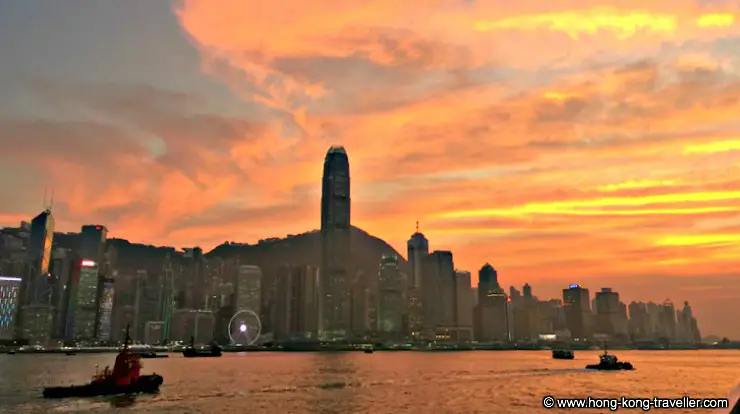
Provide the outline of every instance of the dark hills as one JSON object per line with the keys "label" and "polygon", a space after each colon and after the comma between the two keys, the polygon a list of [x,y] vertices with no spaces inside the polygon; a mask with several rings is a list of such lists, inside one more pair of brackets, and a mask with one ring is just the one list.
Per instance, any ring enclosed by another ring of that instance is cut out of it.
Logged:
{"label": "dark hills", "polygon": [[[266,272],[276,269],[283,264],[295,264],[320,266],[321,256],[321,235],[319,231],[315,230],[310,232],[294,235],[290,235],[285,238],[263,240],[256,244],[252,245],[233,243],[225,243],[214,248],[211,252],[207,253],[207,257],[239,257],[242,264],[253,264],[259,266]],[[407,267],[407,262],[396,250],[384,241],[356,227],[351,228],[351,247],[352,263],[355,269],[363,271],[367,275],[377,275],[381,256],[385,254],[396,254],[399,258],[399,265],[404,272]]]}
{"label": "dark hills", "polygon": [[[287,264],[320,266],[321,256],[321,245],[320,232],[316,230],[296,235],[290,235],[284,238],[274,238],[262,240],[255,244],[225,242],[204,255],[208,258],[219,258],[224,259],[237,258],[241,264],[249,264],[261,267],[265,273],[272,272],[282,265]],[[380,259],[383,254],[396,254],[399,258],[399,265],[404,272],[407,268],[407,262],[397,251],[383,240],[373,236],[358,228],[351,227],[351,250],[353,269],[361,270],[367,275],[377,275]],[[132,243],[124,239],[110,238],[107,245],[116,248],[117,258],[117,267],[122,270],[149,269],[157,268],[163,259],[168,255],[176,260],[183,255],[173,247],[161,247]],[[79,246],[79,234],[63,233],[55,233],[54,246],[75,249]]]}

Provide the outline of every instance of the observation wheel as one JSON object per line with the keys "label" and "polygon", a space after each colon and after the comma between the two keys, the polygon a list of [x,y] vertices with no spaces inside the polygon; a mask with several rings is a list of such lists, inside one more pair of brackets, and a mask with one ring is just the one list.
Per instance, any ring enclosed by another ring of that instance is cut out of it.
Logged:
{"label": "observation wheel", "polygon": [[240,310],[233,315],[229,324],[229,337],[232,344],[245,345],[252,345],[259,339],[262,327],[259,316],[253,310]]}

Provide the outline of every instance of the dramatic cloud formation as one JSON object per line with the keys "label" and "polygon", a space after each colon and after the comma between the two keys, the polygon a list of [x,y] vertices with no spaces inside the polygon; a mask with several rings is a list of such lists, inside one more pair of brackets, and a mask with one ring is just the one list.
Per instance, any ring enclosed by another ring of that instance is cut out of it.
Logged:
{"label": "dramatic cloud formation", "polygon": [[[71,227],[94,220],[108,225],[115,235],[149,243],[211,246],[224,240],[250,241],[318,227],[321,163],[329,145],[344,144],[350,156],[354,224],[392,243],[401,253],[417,219],[434,249],[452,249],[457,267],[474,270],[490,260],[506,285],[534,284],[547,297],[569,282],[581,282],[594,290],[608,285],[622,292],[625,300],[690,300],[707,331],[739,335],[722,324],[737,310],[740,288],[735,282],[740,264],[740,17],[728,2],[688,0],[614,1],[612,7],[596,1],[518,2],[459,0],[261,2],[250,0],[182,0],[173,6],[179,29],[197,52],[204,82],[216,81],[240,99],[226,103],[200,87],[185,91],[145,78],[132,82],[59,81],[49,77],[24,77],[23,87],[55,110],[55,116],[0,116],[0,147],[13,149],[0,170],[7,182],[37,178],[59,188],[57,216]],[[43,189],[36,184],[0,209],[3,224],[31,214]],[[11,168],[30,172],[13,179]]]}

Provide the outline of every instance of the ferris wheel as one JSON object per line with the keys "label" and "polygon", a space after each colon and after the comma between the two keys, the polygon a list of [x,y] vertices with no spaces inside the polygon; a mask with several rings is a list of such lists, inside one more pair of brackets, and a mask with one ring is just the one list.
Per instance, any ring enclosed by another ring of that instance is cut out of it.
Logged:
{"label": "ferris wheel", "polygon": [[229,337],[232,344],[248,345],[252,345],[259,339],[262,327],[259,316],[253,310],[240,310],[233,315],[229,324]]}

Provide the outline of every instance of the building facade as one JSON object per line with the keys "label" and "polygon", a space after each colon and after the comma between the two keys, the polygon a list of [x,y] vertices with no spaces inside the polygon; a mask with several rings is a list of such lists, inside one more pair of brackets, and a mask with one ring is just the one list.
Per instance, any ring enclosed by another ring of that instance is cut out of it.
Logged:
{"label": "building facade", "polygon": [[404,317],[406,313],[405,304],[405,297],[404,293],[405,289],[403,277],[398,265],[398,257],[394,255],[384,255],[381,259],[379,273],[377,300],[377,317],[378,325],[376,329],[379,335],[383,338],[389,340],[399,340],[403,337]]}
{"label": "building facade", "polygon": [[0,340],[7,341],[14,339],[14,335],[16,319],[18,312],[18,305],[20,297],[20,289],[23,278],[15,277],[0,276]]}
{"label": "building facade", "polygon": [[350,174],[348,157],[344,148],[335,146],[330,148],[325,158],[322,181],[321,218],[321,237],[322,241],[321,280],[320,336],[325,340],[345,340],[351,335],[351,282],[352,278],[351,259],[351,221]]}

